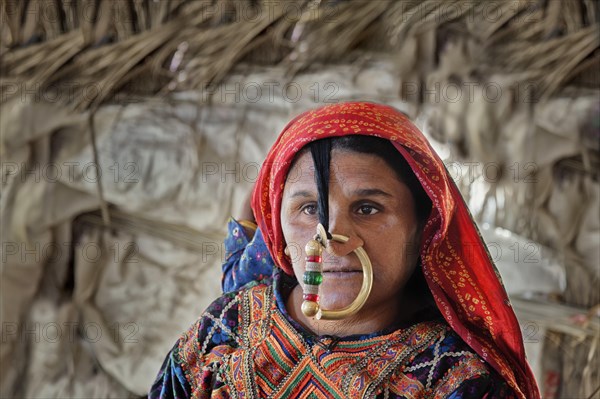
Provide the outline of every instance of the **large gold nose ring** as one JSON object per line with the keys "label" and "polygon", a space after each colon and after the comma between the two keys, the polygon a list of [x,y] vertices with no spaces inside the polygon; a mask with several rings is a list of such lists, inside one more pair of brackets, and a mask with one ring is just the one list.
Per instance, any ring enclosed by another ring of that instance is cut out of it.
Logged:
{"label": "large gold nose ring", "polygon": [[[325,320],[337,320],[346,318],[357,313],[365,304],[371,291],[373,282],[373,273],[371,261],[362,246],[357,248],[353,251],[357,256],[361,264],[363,273],[363,279],[361,288],[356,298],[350,305],[338,310],[330,310],[322,309],[319,304],[319,288],[323,280],[322,257],[322,252],[327,239],[327,235],[323,226],[320,223],[317,227],[317,234],[305,245],[306,259],[306,268],[303,277],[303,301],[301,309],[304,315],[308,317],[314,317]],[[333,234],[330,240],[342,243],[346,243],[350,238],[339,234]]]}

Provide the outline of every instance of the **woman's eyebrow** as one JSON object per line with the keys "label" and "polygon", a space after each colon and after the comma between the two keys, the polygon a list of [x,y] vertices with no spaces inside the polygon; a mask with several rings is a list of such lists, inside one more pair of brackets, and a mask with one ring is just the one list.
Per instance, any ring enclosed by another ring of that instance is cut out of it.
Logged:
{"label": "woman's eyebrow", "polygon": [[290,198],[302,197],[305,198],[312,198],[313,196],[314,195],[310,192],[306,190],[302,190],[294,192],[290,196]]}
{"label": "woman's eyebrow", "polygon": [[354,192],[355,195],[360,196],[376,196],[393,197],[393,195],[380,189],[374,188],[367,188],[365,189],[359,189],[355,191]]}

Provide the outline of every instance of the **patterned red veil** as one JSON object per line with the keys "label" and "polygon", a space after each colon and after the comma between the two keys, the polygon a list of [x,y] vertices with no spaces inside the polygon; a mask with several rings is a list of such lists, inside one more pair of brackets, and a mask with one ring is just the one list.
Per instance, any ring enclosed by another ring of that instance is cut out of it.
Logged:
{"label": "patterned red veil", "polygon": [[289,274],[293,274],[288,258],[283,253],[285,243],[281,226],[280,214],[284,183],[293,158],[307,143],[322,138],[349,135],[372,135],[390,140],[407,161],[432,201],[433,210],[424,228],[421,255],[424,276],[439,309],[448,323],[468,345],[501,374],[521,398],[541,398],[533,374],[526,361],[521,332],[503,285],[462,197],[441,161],[424,136],[406,116],[391,107],[373,103],[353,102],[330,105],[303,113],[290,122],[284,129],[268,154],[259,175],[252,200],[252,207],[268,248],[277,265]]}

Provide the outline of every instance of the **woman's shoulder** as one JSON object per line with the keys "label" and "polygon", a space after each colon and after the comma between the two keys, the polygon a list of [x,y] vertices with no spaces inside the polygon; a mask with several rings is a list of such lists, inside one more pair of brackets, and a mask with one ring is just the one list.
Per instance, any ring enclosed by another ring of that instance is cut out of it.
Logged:
{"label": "woman's shoulder", "polygon": [[487,393],[492,393],[492,397],[512,397],[512,392],[500,375],[453,330],[443,321],[435,322],[421,323],[420,328],[424,331],[433,331],[433,336],[413,358],[411,362],[401,368],[401,375],[409,380],[418,381],[425,390],[436,393],[437,397],[459,398],[466,397],[482,397]]}
{"label": "woman's shoulder", "polygon": [[242,322],[243,304],[249,302],[244,299],[252,296],[259,297],[269,290],[270,284],[254,282],[237,291],[225,293],[210,304],[202,314],[179,338],[164,362],[150,393],[149,397],[186,397],[193,396],[190,392],[209,392],[223,388],[224,384],[217,374],[221,364],[238,348],[243,345]]}
{"label": "woman's shoulder", "polygon": [[462,340],[460,336],[444,322],[428,323],[435,326],[436,332],[435,336],[429,343],[414,359],[410,366],[404,369],[420,380],[427,375],[426,381],[432,384],[434,380],[438,380],[453,370],[459,368],[467,367],[468,371],[467,374],[487,373],[488,371],[486,364],[480,356]]}
{"label": "woman's shoulder", "polygon": [[271,283],[268,279],[260,281],[253,281],[236,291],[228,292],[223,294],[218,298],[213,301],[196,321],[180,338],[180,347],[187,345],[193,347],[196,353],[202,355],[206,353],[212,346],[227,344],[235,346],[239,343],[239,335],[241,316],[241,309],[244,303],[245,298],[270,295]]}

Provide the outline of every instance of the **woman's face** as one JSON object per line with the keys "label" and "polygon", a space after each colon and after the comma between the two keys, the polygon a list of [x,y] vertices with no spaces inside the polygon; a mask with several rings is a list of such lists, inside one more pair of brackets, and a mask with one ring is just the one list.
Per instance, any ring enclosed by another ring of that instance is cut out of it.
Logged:
{"label": "woman's face", "polygon": [[[331,233],[345,235],[363,242],[363,246],[372,262],[374,278],[372,292],[362,311],[374,311],[400,305],[402,289],[414,271],[417,262],[420,236],[413,197],[409,189],[383,159],[374,155],[333,149],[331,155],[329,194],[329,229]],[[281,213],[281,220],[284,237],[289,248],[295,276],[301,283],[305,267],[304,245],[315,235],[318,222],[317,207],[317,194],[312,157],[309,151],[303,151],[290,171],[284,188]],[[356,298],[362,283],[362,269],[359,260],[353,252],[339,258],[323,251],[323,282],[320,287],[320,301],[322,308],[334,310],[347,306]]]}

